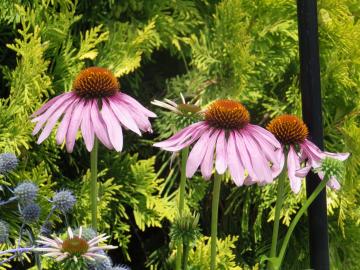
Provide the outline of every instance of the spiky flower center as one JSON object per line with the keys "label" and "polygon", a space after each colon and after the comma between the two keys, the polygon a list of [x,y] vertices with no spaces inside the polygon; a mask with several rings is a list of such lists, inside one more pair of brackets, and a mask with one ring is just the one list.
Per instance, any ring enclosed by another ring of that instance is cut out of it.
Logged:
{"label": "spiky flower center", "polygon": [[85,98],[100,98],[115,95],[119,90],[120,86],[116,78],[112,73],[112,72],[107,69],[99,67],[91,67],[83,70],[78,75],[73,83],[73,91],[79,96]]}
{"label": "spiky flower center", "polygon": [[76,236],[72,237],[74,238],[69,238],[63,241],[62,248],[62,252],[67,252],[71,255],[78,256],[80,256],[84,254],[88,251],[89,247],[89,245],[85,239],[80,238]]}
{"label": "spiky flower center", "polygon": [[291,144],[300,143],[304,141],[308,136],[308,129],[304,122],[296,116],[292,115],[284,115],[277,117],[270,122],[267,127],[268,130],[275,135],[276,138],[283,144]]}
{"label": "spiky flower center", "polygon": [[248,124],[250,120],[250,116],[248,111],[240,102],[224,99],[218,100],[214,102],[209,106],[205,112],[205,120],[208,124],[217,128],[228,129],[236,129],[241,128]]}

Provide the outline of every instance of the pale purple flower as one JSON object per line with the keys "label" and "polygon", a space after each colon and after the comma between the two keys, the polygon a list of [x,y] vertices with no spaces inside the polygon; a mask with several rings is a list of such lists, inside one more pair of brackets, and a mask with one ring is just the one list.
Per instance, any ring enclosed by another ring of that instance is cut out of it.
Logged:
{"label": "pale purple flower", "polygon": [[53,239],[43,236],[39,236],[40,240],[37,240],[38,243],[44,245],[33,249],[34,251],[43,252],[47,252],[41,256],[51,257],[58,261],[62,261],[66,259],[70,259],[77,262],[80,257],[84,258],[90,261],[94,261],[97,259],[106,259],[108,256],[101,254],[101,251],[112,249],[116,249],[116,246],[108,245],[99,245],[103,242],[109,237],[102,234],[93,238],[89,240],[82,238],[82,227],[80,227],[78,235],[74,235],[74,234],[70,227],[69,227],[67,232],[68,234],[67,238],[63,240],[55,236]]}
{"label": "pale purple flower", "polygon": [[56,135],[56,142],[61,145],[65,140],[67,152],[72,152],[73,150],[78,130],[80,129],[88,151],[92,150],[95,137],[99,139],[108,149],[114,149],[117,151],[121,151],[123,147],[123,128],[131,130],[139,135],[143,132],[152,132],[151,125],[148,119],[150,117],[157,117],[154,113],[148,110],[133,98],[123,93],[119,92],[120,87],[118,81],[110,71],[104,68],[94,67],[90,67],[80,72],[73,84],[73,91],[62,94],[50,100],[37,111],[33,115],[32,122],[37,122],[32,135],[37,134],[42,130],[37,142],[39,144],[43,142],[50,134],[57,122],[61,119]]}
{"label": "pale purple flower", "polygon": [[232,179],[236,185],[250,184],[257,183],[261,185],[271,183],[276,176],[280,173],[280,155],[278,150],[281,146],[274,136],[266,130],[258,126],[249,123],[250,118],[249,113],[241,103],[230,100],[217,100],[210,105],[204,112],[204,120],[193,124],[183,129],[168,139],[154,145],[168,151],[176,152],[195,143],[189,155],[186,166],[186,177],[192,177],[199,167],[204,178],[208,180],[211,176],[214,168],[220,174],[224,174],[228,168]]}
{"label": "pale purple flower", "polygon": [[[308,139],[308,131],[307,127],[303,121],[294,115],[282,115],[272,120],[267,127],[268,130],[274,134],[276,138],[282,143],[281,167],[284,167],[286,149],[288,149],[287,156],[287,170],[291,188],[294,193],[300,192],[302,180],[307,174],[311,168],[316,169],[320,167],[323,160],[327,157],[343,161],[349,157],[349,153],[332,153],[320,150],[317,146]],[[334,189],[340,189],[340,184],[333,176],[326,185]],[[317,173],[322,180],[324,175],[320,172]],[[306,163],[306,167],[302,166],[302,163]]]}

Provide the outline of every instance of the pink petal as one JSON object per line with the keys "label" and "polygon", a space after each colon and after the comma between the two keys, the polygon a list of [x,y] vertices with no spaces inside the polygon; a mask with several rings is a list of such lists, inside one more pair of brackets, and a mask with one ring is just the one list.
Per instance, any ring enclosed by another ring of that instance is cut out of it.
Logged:
{"label": "pink petal", "polygon": [[234,132],[236,145],[238,153],[238,154],[242,154],[240,156],[242,163],[247,171],[250,177],[254,179],[258,178],[257,177],[254,171],[253,167],[251,163],[251,157],[250,159],[251,154],[252,153],[248,152],[244,142],[244,139],[240,132],[235,132],[237,131]]}
{"label": "pink petal", "polygon": [[136,100],[128,95],[127,95],[123,93],[118,93],[116,96],[118,99],[127,103],[136,110],[135,111],[141,112],[144,114],[149,117],[156,117],[156,114],[152,112],[144,107]]}
{"label": "pink petal", "polygon": [[53,105],[57,100],[61,98],[65,95],[69,93],[63,93],[63,94],[56,96],[55,97],[51,99],[47,102],[38,110],[34,112],[31,116],[32,117],[38,116],[39,115],[46,111],[49,107]]}
{"label": "pink petal", "polygon": [[111,143],[116,151],[120,152],[122,150],[123,144],[123,138],[121,125],[111,109],[108,103],[107,102],[103,102],[102,111],[102,115],[107,128],[108,135]]}
{"label": "pink petal", "polygon": [[187,178],[191,178],[194,174],[200,165],[203,159],[206,152],[206,150],[208,146],[208,142],[211,131],[212,130],[209,130],[204,133],[196,143],[192,149],[189,155],[186,166],[186,176]]}
{"label": "pink petal", "polygon": [[76,135],[81,123],[83,109],[85,102],[82,98],[77,105],[75,107],[72,114],[68,129],[66,135],[66,149],[70,154],[73,150],[74,144],[75,146]]}
{"label": "pink petal", "polygon": [[74,101],[75,100],[70,99],[66,101],[61,105],[59,107],[55,112],[54,114],[50,116],[43,130],[38,139],[37,144],[39,144],[43,142],[50,134],[53,128],[56,124],[58,120],[64,112]]}
{"label": "pink petal", "polygon": [[330,158],[336,159],[341,161],[345,161],[350,155],[350,153],[338,153],[324,152],[325,155]]}
{"label": "pink petal", "polygon": [[95,135],[94,134],[94,129],[91,120],[91,113],[92,101],[90,100],[86,102],[86,103],[83,110],[83,118],[81,124],[81,130],[84,140],[86,147],[89,152],[91,152],[93,148]]}
{"label": "pink petal", "polygon": [[227,159],[226,152],[227,154],[226,148],[227,150],[227,144],[225,136],[225,131],[221,130],[218,137],[216,145],[216,158],[215,165],[216,169],[219,174],[224,174],[227,168]]}
{"label": "pink petal", "polygon": [[109,149],[113,149],[113,148],[112,144],[111,144],[107,134],[107,128],[101,115],[99,109],[96,99],[92,101],[91,112],[91,120],[94,130],[95,133],[98,139]]}
{"label": "pink petal", "polygon": [[242,130],[243,140],[247,149],[248,153],[251,153],[251,161],[252,167],[256,175],[259,182],[264,182],[268,183],[272,182],[273,179],[271,170],[270,170],[268,162],[260,149],[250,133],[246,130]]}
{"label": "pink petal", "polygon": [[306,166],[302,168],[297,170],[296,172],[296,176],[301,178],[305,178],[310,170],[311,168],[311,166]]}
{"label": "pink petal", "polygon": [[74,99],[75,98],[73,94],[71,93],[66,93],[66,95],[63,95],[54,102],[52,104],[44,113],[31,120],[31,122],[37,122],[32,134],[34,135],[37,134],[48,119],[48,118],[52,116],[55,111],[65,102],[70,99]]}
{"label": "pink petal", "polygon": [[335,190],[339,190],[341,186],[337,179],[335,177],[331,177],[329,181],[327,182],[327,186],[329,186],[331,188]]}
{"label": "pink petal", "polygon": [[208,142],[206,152],[204,156],[203,160],[201,164],[201,170],[203,177],[207,180],[211,178],[213,166],[214,157],[214,153],[216,142],[217,139],[220,132],[219,130],[216,130],[210,137]]}
{"label": "pink petal", "polygon": [[61,122],[57,131],[56,138],[57,144],[62,144],[65,139],[68,129],[72,114],[75,107],[76,107],[80,100],[80,98],[76,98],[72,104],[66,109],[65,114]]}
{"label": "pink petal", "polygon": [[108,98],[111,109],[117,118],[121,123],[123,126],[131,130],[141,136],[141,133],[138,126],[137,125],[131,114],[133,114],[132,110],[128,110],[127,106],[125,103],[121,104],[118,100],[112,98]]}
{"label": "pink petal", "polygon": [[272,145],[277,148],[281,148],[281,144],[280,144],[272,133],[261,127],[256,125],[248,124],[244,129],[249,131],[250,133],[259,135],[261,138],[267,141]]}
{"label": "pink petal", "polygon": [[234,132],[229,133],[227,148],[228,166],[231,176],[234,182],[237,186],[242,186],[244,182],[245,174],[244,168],[240,158],[236,149],[235,137]]}
{"label": "pink petal", "polygon": [[289,151],[288,154],[287,163],[288,175],[290,182],[290,186],[293,192],[296,194],[300,191],[301,185],[301,178],[300,178],[296,176],[296,172],[300,167],[300,162],[299,157],[294,149],[293,145],[290,145]]}
{"label": "pink petal", "polygon": [[300,144],[300,147],[303,152],[304,150],[304,155],[307,159],[308,157],[309,162],[313,168],[316,168],[320,166],[320,161],[325,158],[325,154],[314,144],[310,141],[306,139],[303,143]]}

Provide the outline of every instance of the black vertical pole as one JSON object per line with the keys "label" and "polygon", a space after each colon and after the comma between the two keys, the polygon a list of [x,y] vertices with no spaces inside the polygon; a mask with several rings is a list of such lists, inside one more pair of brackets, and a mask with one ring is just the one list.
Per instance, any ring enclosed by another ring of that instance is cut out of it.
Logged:
{"label": "black vertical pole", "polygon": [[[320,72],[318,36],[317,11],[316,0],[297,0],[298,26],[299,43],[300,65],[300,82],[302,97],[302,110],[303,118],[309,129],[309,137],[317,146],[323,149],[322,107],[321,105]],[[328,228],[327,219],[326,194],[326,190],[323,190],[308,209],[309,224],[310,254],[310,258],[311,268],[317,270],[329,270]],[[307,196],[310,195],[319,183],[320,180],[317,175],[310,172],[306,179],[306,184]]]}

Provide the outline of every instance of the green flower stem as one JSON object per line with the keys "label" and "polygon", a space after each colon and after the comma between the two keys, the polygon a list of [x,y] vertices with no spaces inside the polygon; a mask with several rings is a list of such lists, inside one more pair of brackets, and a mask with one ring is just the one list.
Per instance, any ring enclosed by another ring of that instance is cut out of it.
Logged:
{"label": "green flower stem", "polygon": [[[270,253],[270,258],[272,258],[276,256],[277,248],[278,234],[279,230],[280,216],[283,203],[284,199],[284,191],[286,177],[287,173],[287,169],[285,165],[279,177],[278,181],[277,194],[277,198],[275,208],[274,226],[273,227],[272,241]],[[273,270],[272,262],[270,261],[269,260],[268,268],[272,270]]]}
{"label": "green flower stem", "polygon": [[183,259],[182,257],[183,261],[182,263],[183,265],[183,270],[186,270],[187,268],[187,264],[189,252],[190,246],[189,248],[189,243],[184,243],[183,248]]}
{"label": "green flower stem", "polygon": [[215,270],[216,268],[217,243],[217,236],[218,218],[219,198],[220,198],[221,178],[221,176],[215,172],[215,176],[213,190],[212,207],[211,228],[211,255],[210,268],[211,270]]}
{"label": "green flower stem", "polygon": [[91,221],[92,227],[96,232],[97,228],[97,199],[98,195],[97,184],[97,177],[98,171],[97,173],[98,153],[98,141],[96,137],[95,139],[93,148],[91,152],[91,177],[90,190],[91,210],[91,214],[92,219]]}
{"label": "green flower stem", "polygon": [[[181,151],[181,173],[180,171],[181,176],[179,190],[179,215],[181,219],[183,213],[185,201],[185,197],[186,177],[186,164],[188,156],[189,150],[188,146]],[[177,245],[176,262],[176,270],[180,270],[181,269],[182,255],[182,243],[178,243]]]}
{"label": "green flower stem", "polygon": [[329,179],[330,178],[325,176],[325,178],[321,181],[313,192],[305,202],[291,223],[289,228],[286,234],[279,253],[278,260],[278,264],[276,269],[280,269],[287,247],[288,243],[293,232],[295,227],[304,213],[319,194],[325,187]]}

